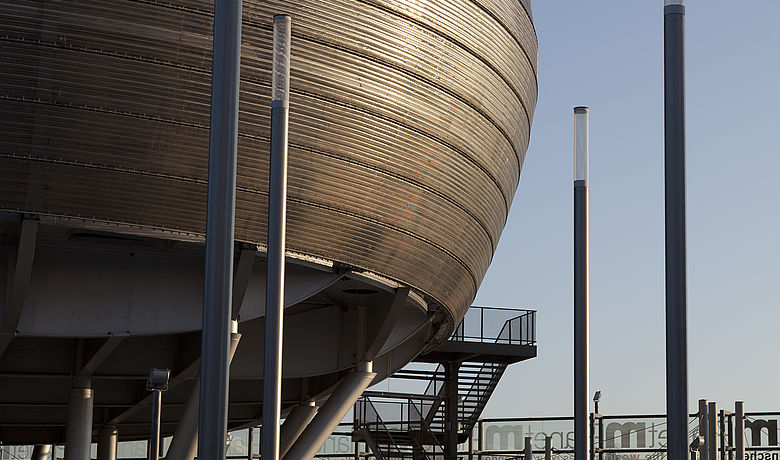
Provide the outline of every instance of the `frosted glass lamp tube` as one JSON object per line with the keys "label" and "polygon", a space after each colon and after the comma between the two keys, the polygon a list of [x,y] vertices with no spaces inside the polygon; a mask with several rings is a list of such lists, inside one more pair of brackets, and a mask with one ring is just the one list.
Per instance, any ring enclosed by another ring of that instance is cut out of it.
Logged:
{"label": "frosted glass lamp tube", "polygon": [[574,181],[580,180],[587,181],[589,172],[588,167],[589,145],[588,107],[574,107]]}

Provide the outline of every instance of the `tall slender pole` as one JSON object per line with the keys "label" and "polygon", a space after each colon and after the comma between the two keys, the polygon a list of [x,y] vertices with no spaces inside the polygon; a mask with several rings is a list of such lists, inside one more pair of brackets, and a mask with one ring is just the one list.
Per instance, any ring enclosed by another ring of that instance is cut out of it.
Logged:
{"label": "tall slender pole", "polygon": [[242,13],[242,0],[215,0],[212,69],[212,87],[206,236],[205,277],[202,332],[202,361],[200,375],[200,390],[198,445],[198,458],[206,460],[225,459],[228,400],[229,356],[231,329],[231,300],[232,290],[236,173]]}
{"label": "tall slender pole", "polygon": [[666,384],[668,439],[668,460],[686,460],[688,447],[687,326],[686,218],[685,154],[684,65],[684,23],[685,7],[682,0],[665,0],[664,15],[664,77],[665,99],[665,230],[666,249],[665,253],[666,277]]}
{"label": "tall slender pole", "polygon": [[150,438],[148,457],[149,460],[158,460],[160,456],[160,450],[159,446],[160,438],[161,404],[161,396],[162,392],[159,390],[154,390],[152,393],[152,430]]}
{"label": "tall slender pole", "polygon": [[264,384],[262,412],[263,423],[261,447],[263,460],[278,460],[280,445],[280,426],[283,320],[285,264],[288,124],[289,112],[289,93],[291,18],[286,15],[278,15],[274,17],[273,46],[272,97],[268,229],[266,303],[265,328]]}
{"label": "tall slender pole", "polygon": [[588,167],[589,145],[588,107],[574,107],[574,288],[574,424],[575,460],[587,460],[589,456],[589,334],[589,266],[588,213]]}

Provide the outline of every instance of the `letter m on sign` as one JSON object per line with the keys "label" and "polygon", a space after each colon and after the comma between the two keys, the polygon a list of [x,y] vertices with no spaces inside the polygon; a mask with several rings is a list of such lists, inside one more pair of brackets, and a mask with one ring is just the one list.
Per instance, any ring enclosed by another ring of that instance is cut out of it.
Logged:
{"label": "letter m on sign", "polygon": [[[628,422],[624,423],[612,422],[606,425],[605,439],[607,448],[616,448],[615,441],[619,435],[621,442],[620,448],[642,448],[646,447],[645,426],[645,422]],[[631,434],[636,434],[636,446],[631,446]]]}
{"label": "letter m on sign", "polygon": [[745,426],[747,431],[749,430],[751,434],[751,446],[762,446],[761,435],[763,429],[766,429],[768,436],[768,445],[778,445],[778,429],[777,420],[752,419],[754,420],[746,420]]}

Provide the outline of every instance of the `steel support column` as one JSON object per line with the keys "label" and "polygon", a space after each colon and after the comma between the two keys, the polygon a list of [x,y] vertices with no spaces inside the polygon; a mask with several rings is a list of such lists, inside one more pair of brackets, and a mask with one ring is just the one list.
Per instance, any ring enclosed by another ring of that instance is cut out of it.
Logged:
{"label": "steel support column", "polygon": [[[195,384],[189,397],[185,405],[184,410],[180,418],[166,456],[166,460],[193,460],[196,456],[198,448],[198,421],[200,394],[200,381],[196,380]],[[242,335],[238,333],[238,322],[233,320],[231,324],[232,330],[229,360],[231,363]]]}
{"label": "steel support column", "polygon": [[89,379],[74,379],[74,386],[70,392],[68,418],[66,430],[65,457],[69,460],[89,460],[91,454],[90,450],[92,435],[93,401],[93,392]]}
{"label": "steel support column", "polygon": [[314,401],[310,401],[294,408],[286,418],[280,429],[280,457],[284,457],[295,442],[301,435],[313,416],[318,411]]}
{"label": "steel support column", "polygon": [[372,362],[358,364],[356,371],[346,375],[339,384],[336,389],[322,406],[284,458],[284,460],[311,460],[316,454],[344,417],[352,408],[362,393],[371,383],[376,376],[372,369]]}
{"label": "steel support column", "polygon": [[205,269],[200,386],[199,420],[208,421],[199,432],[198,459],[219,460],[225,458],[228,403],[229,353],[231,324],[233,263],[238,120],[238,107],[242,20],[242,0],[214,0],[214,12],[211,105]]}
{"label": "steel support column", "polygon": [[118,431],[116,426],[106,425],[100,429],[97,448],[97,460],[116,460],[117,449]]}
{"label": "steel support column", "polygon": [[457,460],[458,433],[459,429],[458,412],[458,379],[459,363],[451,361],[445,364],[445,392],[446,396],[445,411],[445,431],[446,435],[444,457],[445,460]]}
{"label": "steel support column", "polygon": [[52,444],[38,444],[34,446],[32,454],[29,460],[48,460],[52,452]]}
{"label": "steel support column", "polygon": [[277,460],[281,457],[279,444],[281,399],[283,322],[286,237],[287,156],[288,139],[290,54],[291,19],[288,15],[278,15],[274,17],[273,41],[271,131],[268,221],[268,231],[265,330],[264,370],[263,379],[264,384],[262,414],[263,423],[261,449],[263,460]]}
{"label": "steel support column", "polygon": [[688,425],[687,336],[687,301],[685,148],[684,61],[684,20],[685,8],[682,0],[666,0],[664,10],[664,77],[665,99],[665,231],[666,327],[666,388],[668,439],[667,444],[667,460],[686,460],[688,456]]}

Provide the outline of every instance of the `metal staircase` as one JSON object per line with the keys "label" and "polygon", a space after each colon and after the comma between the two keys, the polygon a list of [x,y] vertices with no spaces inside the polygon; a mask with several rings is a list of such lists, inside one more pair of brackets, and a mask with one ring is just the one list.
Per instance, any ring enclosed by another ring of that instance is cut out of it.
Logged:
{"label": "metal staircase", "polygon": [[410,458],[414,460],[432,460],[443,453],[443,447],[432,428],[428,425],[419,409],[422,405],[420,400],[416,401],[411,398],[393,405],[393,409],[401,409],[392,422],[385,422],[381,415],[382,409],[382,404],[375,404],[371,397],[364,395],[356,404],[354,409],[354,429],[352,435],[353,441],[360,441],[365,442],[378,460],[386,460],[402,458]]}
{"label": "metal staircase", "polygon": [[458,422],[457,443],[466,442],[488,401],[509,364],[536,356],[535,333],[535,311],[479,307],[472,307],[451,338],[437,348],[419,357],[416,361],[437,364],[433,370],[402,369],[392,377],[402,379],[427,380],[427,386],[422,394],[395,393],[367,391],[354,408],[353,440],[365,442],[378,460],[402,457],[417,460],[441,459],[447,444],[447,409],[448,391],[446,370],[448,365],[458,370],[449,383],[457,383],[457,418]]}

